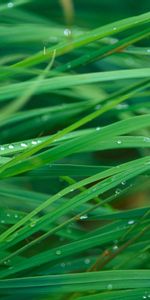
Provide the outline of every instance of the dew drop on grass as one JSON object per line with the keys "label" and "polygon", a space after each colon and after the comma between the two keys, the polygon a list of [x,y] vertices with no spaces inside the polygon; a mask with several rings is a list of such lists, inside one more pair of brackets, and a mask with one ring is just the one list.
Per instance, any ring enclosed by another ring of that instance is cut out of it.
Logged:
{"label": "dew drop on grass", "polygon": [[123,142],[121,140],[117,140],[117,144],[121,144]]}
{"label": "dew drop on grass", "polygon": [[101,105],[99,104],[95,106],[95,110],[99,110],[101,107]]}
{"label": "dew drop on grass", "polygon": [[5,261],[4,260],[4,265],[8,265],[6,266],[10,265],[11,261],[9,259]]}
{"label": "dew drop on grass", "polygon": [[7,147],[10,149],[14,149],[14,146],[12,144]]}
{"label": "dew drop on grass", "polygon": [[126,185],[126,181],[122,181],[121,183],[122,185]]}
{"label": "dew drop on grass", "polygon": [[114,44],[118,42],[118,39],[112,38],[111,37],[110,44],[114,45],[112,44]]}
{"label": "dew drop on grass", "polygon": [[36,221],[32,221],[30,224],[30,227],[33,227],[31,228],[35,227],[36,223]]}
{"label": "dew drop on grass", "polygon": [[118,109],[119,110],[128,108],[129,105],[124,103],[120,104],[119,103],[116,107],[116,109]]}
{"label": "dew drop on grass", "polygon": [[107,287],[108,290],[112,290],[113,287],[112,284],[108,284]]}
{"label": "dew drop on grass", "polygon": [[16,213],[14,216],[17,220],[18,216]]}
{"label": "dew drop on grass", "polygon": [[144,142],[150,142],[150,137],[144,137]]}
{"label": "dew drop on grass", "polygon": [[119,247],[116,245],[114,245],[113,248],[114,251],[118,250]]}
{"label": "dew drop on grass", "polygon": [[12,2],[8,2],[7,5],[8,8],[13,8],[14,4]]}
{"label": "dew drop on grass", "polygon": [[31,144],[33,145],[37,145],[37,141],[32,141]]}
{"label": "dew drop on grass", "polygon": [[88,218],[88,216],[86,215],[82,215],[81,217],[80,215],[80,220],[84,220]]}
{"label": "dew drop on grass", "polygon": [[96,127],[96,131],[99,131],[101,128],[100,127]]}
{"label": "dew drop on grass", "polygon": [[1,151],[4,151],[5,149],[2,145],[0,148]]}
{"label": "dew drop on grass", "polygon": [[23,143],[21,143],[21,147],[22,147],[26,148],[27,146],[27,144]]}
{"label": "dew drop on grass", "polygon": [[50,115],[43,115],[41,118],[42,121],[45,122],[49,120],[50,119]]}
{"label": "dew drop on grass", "polygon": [[65,263],[61,263],[61,267],[64,268],[65,268],[66,264]]}
{"label": "dew drop on grass", "polygon": [[64,31],[64,35],[68,37],[71,36],[71,30],[68,28],[67,27]]}
{"label": "dew drop on grass", "polygon": [[128,225],[132,225],[136,222],[133,220],[129,220],[128,223]]}
{"label": "dew drop on grass", "polygon": [[61,250],[57,250],[56,253],[56,255],[61,255],[62,254]]}
{"label": "dew drop on grass", "polygon": [[67,69],[70,69],[71,68],[71,64],[67,64]]}
{"label": "dew drop on grass", "polygon": [[116,189],[115,194],[115,195],[119,195],[121,191],[120,189]]}
{"label": "dew drop on grass", "polygon": [[113,27],[114,32],[116,30],[118,29],[115,27]]}
{"label": "dew drop on grass", "polygon": [[8,213],[5,215],[8,217],[10,217],[10,214]]}
{"label": "dew drop on grass", "polygon": [[143,299],[147,299],[147,297],[145,296],[143,296]]}
{"label": "dew drop on grass", "polygon": [[1,224],[4,224],[5,222],[5,220],[1,220]]}
{"label": "dew drop on grass", "polygon": [[147,52],[150,53],[150,49],[147,49]]}
{"label": "dew drop on grass", "polygon": [[89,258],[86,258],[84,261],[86,265],[90,264],[90,262],[91,262]]}

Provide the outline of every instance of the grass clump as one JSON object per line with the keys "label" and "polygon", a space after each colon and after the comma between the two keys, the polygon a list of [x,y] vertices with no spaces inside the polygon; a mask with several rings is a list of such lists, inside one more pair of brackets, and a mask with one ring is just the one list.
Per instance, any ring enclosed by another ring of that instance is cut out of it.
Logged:
{"label": "grass clump", "polygon": [[150,58],[149,35],[150,15],[148,11],[149,1],[144,0],[142,4],[125,1],[92,1],[50,1],[17,0],[12,2],[3,1],[0,7],[1,20],[0,25],[1,50],[0,57],[0,104],[1,108],[0,129],[0,282],[0,298],[5,300],[28,299],[80,300],[115,299],[150,299],[149,247],[150,217],[149,193],[150,155],[150,107],[149,103],[150,71]]}

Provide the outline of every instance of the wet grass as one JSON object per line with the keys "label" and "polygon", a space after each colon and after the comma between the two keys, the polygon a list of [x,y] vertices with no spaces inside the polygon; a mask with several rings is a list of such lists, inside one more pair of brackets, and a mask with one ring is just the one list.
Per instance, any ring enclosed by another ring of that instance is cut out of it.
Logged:
{"label": "wet grass", "polygon": [[135,1],[86,1],[72,0],[48,1],[18,0],[11,2],[3,1],[0,7],[0,38],[1,42],[0,63],[0,106],[1,110],[0,123],[0,293],[3,300],[29,299],[79,300],[150,299],[149,245],[150,233],[149,213],[150,135],[150,106],[149,102],[150,72],[150,59],[149,28],[150,22],[149,1],[144,0],[135,4]]}

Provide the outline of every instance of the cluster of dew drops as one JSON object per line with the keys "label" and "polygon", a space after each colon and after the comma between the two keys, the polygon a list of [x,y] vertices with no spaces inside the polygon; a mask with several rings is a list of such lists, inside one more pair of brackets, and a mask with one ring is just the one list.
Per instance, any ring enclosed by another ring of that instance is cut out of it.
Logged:
{"label": "cluster of dew drops", "polygon": [[[20,216],[16,213],[12,215],[10,213],[6,213],[6,217],[8,218],[12,217],[16,219],[18,219]],[[3,219],[1,219],[0,223],[3,224],[5,224],[5,220]]]}
{"label": "cluster of dew drops", "polygon": [[[17,147],[26,148],[31,145],[32,146],[34,146],[39,144],[43,141],[39,140],[34,140],[29,144],[28,142],[28,144],[24,142],[22,142],[18,145],[19,144],[16,144],[16,149]],[[15,146],[12,144],[8,144],[10,145],[2,146],[4,145],[0,146],[0,150],[2,151],[9,150],[14,150],[15,148]]]}
{"label": "cluster of dew drops", "polygon": [[148,292],[145,292],[145,295],[143,295],[142,299],[146,299],[144,300],[149,299],[150,299],[150,292],[148,295]]}

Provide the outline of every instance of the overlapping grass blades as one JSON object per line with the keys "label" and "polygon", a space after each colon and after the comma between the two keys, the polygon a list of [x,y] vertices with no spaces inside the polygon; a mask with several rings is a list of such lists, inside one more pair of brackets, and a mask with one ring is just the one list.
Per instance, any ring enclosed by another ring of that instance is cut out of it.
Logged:
{"label": "overlapping grass blades", "polygon": [[[150,211],[149,203],[150,145],[150,107],[149,103],[150,67],[149,59],[150,51],[148,43],[150,33],[149,29],[150,13],[141,11],[140,3],[136,3],[140,11],[131,16],[129,0],[124,3],[126,11],[118,16],[110,1],[92,1],[95,8],[93,19],[91,2],[87,0],[85,11],[79,1],[38,1],[18,0],[1,4],[0,38],[2,47],[0,55],[0,102],[1,108],[0,131],[0,297],[5,300],[28,299],[80,300],[149,299],[150,295],[149,249],[150,227],[149,221]],[[97,26],[97,8],[100,8],[99,26]],[[112,10],[113,17],[108,17],[108,11]],[[73,25],[73,15],[76,20],[77,24]],[[143,0],[143,4],[147,5],[147,0]],[[64,15],[67,21],[64,25]]]}

